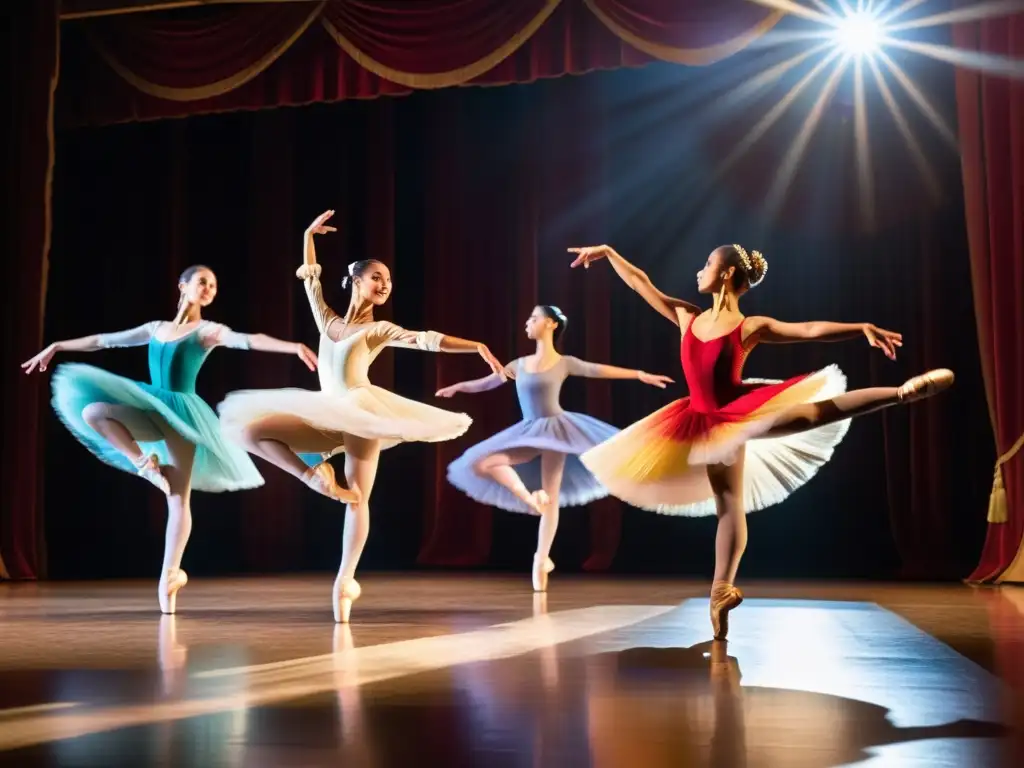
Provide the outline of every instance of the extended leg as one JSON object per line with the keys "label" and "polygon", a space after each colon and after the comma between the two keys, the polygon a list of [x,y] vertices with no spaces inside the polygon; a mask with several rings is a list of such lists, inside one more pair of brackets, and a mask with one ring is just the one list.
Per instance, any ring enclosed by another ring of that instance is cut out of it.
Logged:
{"label": "extended leg", "polygon": [[348,622],[352,603],[361,595],[361,589],[354,576],[367,539],[370,525],[369,502],[379,461],[380,441],[354,437],[346,435],[345,474],[349,488],[358,495],[358,502],[347,504],[343,540],[343,552],[340,566],[334,587],[334,613],[336,622]]}
{"label": "extended leg", "polygon": [[543,509],[548,500],[548,494],[543,490],[531,492],[526,488],[518,474],[513,468],[516,465],[525,463],[537,457],[540,452],[535,449],[520,448],[489,455],[476,463],[473,468],[477,474],[491,478],[506,488],[537,514],[543,514]]}
{"label": "extended leg", "polygon": [[357,497],[351,489],[347,490],[337,484],[332,467],[326,462],[310,469],[292,448],[298,446],[303,452],[320,453],[330,451],[337,447],[338,441],[319,432],[297,417],[285,414],[266,416],[248,425],[236,435],[240,443],[251,453],[271,463],[304,482],[316,491],[336,500],[348,503],[355,501]]}
{"label": "extended leg", "polygon": [[907,403],[937,394],[951,386],[954,380],[954,374],[946,369],[937,369],[911,379],[899,387],[868,388],[851,391],[827,400],[799,405],[787,410],[784,415],[764,437],[777,437],[800,432],[869,413],[901,403]]}
{"label": "extended leg", "polygon": [[88,404],[82,411],[82,418],[87,424],[130,460],[138,468],[138,474],[152,483],[165,493],[169,493],[169,484],[166,476],[154,457],[144,456],[138,442],[155,442],[163,439],[162,420],[157,420],[148,412],[128,406],[99,402]]}
{"label": "extended leg", "polygon": [[747,524],[743,501],[743,476],[744,454],[742,451],[732,465],[712,465],[707,467],[708,477],[714,494],[718,518],[715,554],[715,570],[710,603],[711,618],[715,639],[724,640],[728,632],[728,613],[742,602],[742,594],[734,585],[739,565],[747,543]]}
{"label": "extended leg", "polygon": [[564,453],[544,452],[541,456],[542,487],[548,498],[542,508],[538,531],[537,549],[535,554],[532,573],[533,587],[536,592],[545,592],[547,588],[548,575],[555,567],[549,556],[559,521],[559,497],[566,457]]}

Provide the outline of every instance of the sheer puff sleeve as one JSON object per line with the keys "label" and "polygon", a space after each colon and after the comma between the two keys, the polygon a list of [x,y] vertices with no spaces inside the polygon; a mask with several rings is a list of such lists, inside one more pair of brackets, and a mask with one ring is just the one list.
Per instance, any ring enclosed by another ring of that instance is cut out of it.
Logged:
{"label": "sheer puff sleeve", "polygon": [[369,332],[367,338],[368,344],[372,348],[382,345],[418,349],[423,351],[440,352],[443,335],[434,331],[412,331],[406,330],[395,324],[387,321],[378,321]]}
{"label": "sheer puff sleeve", "polygon": [[219,346],[241,350],[249,350],[251,347],[249,335],[237,332],[222,324],[210,322],[205,324],[199,332],[204,344],[208,347],[215,347]]}
{"label": "sheer puff sleeve", "polygon": [[327,329],[339,316],[324,302],[320,280],[322,268],[320,264],[303,264],[296,272],[296,276],[304,282],[304,286],[317,327],[321,334],[326,334]]}
{"label": "sheer puff sleeve", "polygon": [[159,321],[152,321],[131,329],[114,332],[98,334],[97,339],[100,347],[105,349],[112,348],[120,348],[142,346],[148,344],[155,334],[160,325]]}

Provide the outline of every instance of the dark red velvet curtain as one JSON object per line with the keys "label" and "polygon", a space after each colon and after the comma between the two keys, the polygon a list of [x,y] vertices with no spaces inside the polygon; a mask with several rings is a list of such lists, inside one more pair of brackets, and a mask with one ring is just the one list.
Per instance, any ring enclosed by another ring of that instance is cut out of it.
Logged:
{"label": "dark red velvet curtain", "polygon": [[[990,416],[995,435],[996,455],[1006,457],[999,471],[1005,491],[1005,519],[991,520],[981,559],[970,579],[977,581],[1024,581],[1024,556],[1020,555],[1024,526],[1024,451],[1009,454],[1024,437],[1024,334],[1020,333],[1024,314],[1024,98],[1024,82],[982,75],[974,71],[957,71],[957,93],[964,188],[980,352]],[[955,40],[959,48],[1018,59],[1024,58],[1024,15],[956,25]]]}
{"label": "dark red velvet curtain", "polygon": [[64,125],[91,125],[409,93],[410,88],[436,88],[459,84],[496,85],[644,64],[659,59],[705,65],[736,52],[775,23],[780,13],[744,0],[718,0],[712,8],[699,0],[684,3],[661,0],[433,0],[417,3],[328,0],[321,2],[221,6],[66,22],[65,84],[61,94],[61,120]]}
{"label": "dark red velvet curtain", "polygon": [[3,49],[7,62],[4,85],[8,138],[4,143],[4,172],[3,283],[6,294],[2,316],[2,374],[4,397],[0,455],[0,483],[3,499],[0,521],[0,576],[36,578],[45,572],[45,550],[42,545],[41,446],[38,423],[47,399],[43,390],[22,375],[18,364],[41,346],[50,242],[50,175],[53,157],[52,97],[58,72],[59,26],[56,0],[41,0],[29,3],[15,3],[5,9],[3,24]]}

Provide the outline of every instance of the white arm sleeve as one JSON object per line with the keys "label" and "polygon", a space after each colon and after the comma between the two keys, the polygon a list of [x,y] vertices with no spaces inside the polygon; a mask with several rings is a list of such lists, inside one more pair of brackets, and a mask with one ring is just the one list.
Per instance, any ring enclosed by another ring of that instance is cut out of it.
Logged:
{"label": "white arm sleeve", "polygon": [[149,343],[159,327],[159,321],[152,321],[131,329],[108,333],[98,334],[97,338],[101,348],[119,348],[143,346]]}
{"label": "white arm sleeve", "polygon": [[304,282],[304,286],[317,327],[321,334],[325,334],[328,327],[338,316],[323,300],[322,287],[319,279],[322,269],[320,264],[304,265],[296,271],[296,276]]}
{"label": "white arm sleeve", "polygon": [[251,348],[249,335],[234,331],[227,326],[219,323],[207,322],[199,332],[205,344],[210,347],[221,346],[233,349],[246,350]]}
{"label": "white arm sleeve", "polygon": [[424,351],[436,352],[440,351],[444,335],[434,331],[412,331],[406,330],[395,324],[387,321],[378,321],[368,334],[367,339],[370,346],[374,347],[382,345],[418,349]]}

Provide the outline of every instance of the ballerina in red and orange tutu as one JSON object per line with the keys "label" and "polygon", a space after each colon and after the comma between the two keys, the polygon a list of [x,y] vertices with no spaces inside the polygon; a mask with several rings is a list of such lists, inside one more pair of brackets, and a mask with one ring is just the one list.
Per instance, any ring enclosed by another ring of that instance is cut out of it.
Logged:
{"label": "ballerina in red and orange tutu", "polygon": [[690,396],[672,402],[580,456],[581,461],[613,495],[635,506],[665,514],[699,516],[717,514],[716,561],[710,603],[711,621],[716,639],[726,639],[729,612],[744,599],[734,582],[747,539],[746,513],[779,503],[808,481],[828,460],[855,416],[933,395],[950,387],[955,377],[949,369],[932,370],[897,387],[869,388],[846,392],[846,379],[836,365],[783,381],[741,379],[744,362],[756,344],[838,340],[863,337],[894,361],[902,336],[867,323],[810,322],[789,324],[769,317],[744,317],[739,308],[740,297],[764,278],[768,264],[761,254],[733,244],[714,249],[697,277],[699,293],[714,295],[713,307],[708,311],[659,291],[645,274],[607,245],[568,249],[577,255],[571,267],[586,266],[605,257],[623,281],[664,317],[681,328],[681,361]]}

